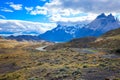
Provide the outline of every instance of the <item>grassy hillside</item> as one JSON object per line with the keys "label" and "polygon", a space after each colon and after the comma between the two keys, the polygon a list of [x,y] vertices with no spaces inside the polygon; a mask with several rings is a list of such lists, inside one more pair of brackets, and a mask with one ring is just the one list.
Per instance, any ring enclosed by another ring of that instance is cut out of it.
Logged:
{"label": "grassy hillside", "polygon": [[108,37],[120,35],[120,28],[117,29],[109,31],[103,35],[101,36],[104,37]]}
{"label": "grassy hillside", "polygon": [[102,36],[100,37],[95,41],[90,44],[91,47],[101,48],[112,49],[110,50],[120,49],[120,28],[118,29],[117,29],[110,31],[106,33]]}
{"label": "grassy hillside", "polygon": [[69,43],[70,47],[74,47],[83,48],[87,48],[89,43],[90,43],[96,40],[96,38],[94,37],[84,37],[86,38],[82,38],[74,39],[67,43],[68,45]]}
{"label": "grassy hillside", "polygon": [[62,48],[87,48],[89,45],[88,44],[96,40],[96,38],[94,37],[86,37],[84,38],[80,38],[74,39],[66,43],[60,43],[50,46],[49,46],[45,49],[50,50],[54,50]]}
{"label": "grassy hillside", "polygon": [[[120,53],[120,35],[119,31],[120,29],[116,29],[116,30],[111,31],[98,38],[90,37],[75,39],[69,42],[65,43],[61,43],[57,44],[47,47],[48,51],[42,52],[35,49],[35,48],[46,45],[48,45],[51,43],[41,42],[18,42],[14,40],[6,40],[1,38],[0,41],[0,80],[110,80],[108,79],[116,80],[120,80],[120,55],[116,54],[110,54],[107,52],[105,52],[97,50],[92,50],[92,48],[97,48],[109,50],[113,50],[117,53]],[[89,48],[95,54],[91,54],[82,52],[77,52],[71,49],[74,48]]]}
{"label": "grassy hillside", "polygon": [[50,51],[42,52],[34,49],[37,47],[42,46],[47,44],[49,43],[40,43],[24,42],[20,42],[8,40],[0,40],[0,44],[2,44],[2,46],[0,46],[0,80],[78,80],[76,79],[85,80],[102,80],[109,79],[120,80],[120,57],[116,57],[114,58],[105,56],[109,54],[102,52],[95,52],[98,54],[89,54],[76,52],[71,50],[72,49],[64,48],[53,51]]}

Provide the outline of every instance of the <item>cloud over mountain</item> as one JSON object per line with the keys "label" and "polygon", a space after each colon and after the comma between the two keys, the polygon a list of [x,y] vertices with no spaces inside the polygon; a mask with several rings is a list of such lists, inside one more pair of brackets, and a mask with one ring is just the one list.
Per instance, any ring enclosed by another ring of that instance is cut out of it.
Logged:
{"label": "cloud over mountain", "polygon": [[3,32],[4,34],[4,32],[8,34],[9,33],[11,33],[15,35],[20,34],[18,35],[23,34],[39,34],[44,33],[44,32],[53,28],[56,27],[56,24],[52,23],[46,23],[32,22],[27,21],[13,20],[0,20],[0,32]]}
{"label": "cloud over mountain", "polygon": [[100,13],[103,12],[119,12],[120,11],[119,7],[120,9],[120,1],[118,0],[58,0],[61,2],[61,6],[65,8],[69,8],[79,10],[86,12]]}
{"label": "cloud over mountain", "polygon": [[[120,13],[120,1],[118,0],[34,0],[36,1],[32,0],[28,1],[27,0],[21,1],[22,0],[12,1],[2,0],[0,1],[2,5],[0,5],[0,15],[4,15],[7,19],[24,20],[38,21],[39,20],[41,22],[53,22],[55,23],[60,21],[67,22],[73,22],[84,21],[88,20],[91,21],[95,19],[98,14],[103,13],[111,13],[118,17],[120,16],[119,11]],[[23,17],[20,16],[22,15]],[[23,18],[24,17],[26,18]]]}
{"label": "cloud over mountain", "polygon": [[55,22],[64,21],[62,22],[67,22],[72,21],[70,22],[74,21],[72,22],[80,21],[91,20],[95,19],[95,17],[99,14],[104,12],[105,13],[112,13],[116,15],[120,11],[119,6],[120,8],[120,1],[116,0],[112,1],[108,0],[50,0],[50,2],[45,3],[45,5],[41,7],[40,6],[36,6],[35,10],[31,10],[30,14],[33,15],[40,15],[40,14],[48,16],[49,20]]}

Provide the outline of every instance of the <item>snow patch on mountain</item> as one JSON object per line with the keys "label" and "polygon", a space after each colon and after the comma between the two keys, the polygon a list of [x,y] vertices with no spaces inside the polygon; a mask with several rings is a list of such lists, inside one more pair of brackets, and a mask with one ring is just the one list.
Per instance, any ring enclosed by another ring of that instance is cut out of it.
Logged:
{"label": "snow patch on mountain", "polygon": [[81,23],[65,23],[63,22],[58,24],[57,27],[51,30],[46,32],[43,34],[39,35],[40,38],[41,36],[41,38],[46,40],[55,42],[58,41],[56,42],[61,42],[68,41],[74,38],[78,38],[92,36],[98,37],[99,36],[110,30],[112,30],[120,27],[120,23],[118,19],[117,19],[111,14],[110,13],[107,17],[103,12],[102,14],[96,17],[96,19],[91,22],[87,24],[83,23],[85,24]]}
{"label": "snow patch on mountain", "polygon": [[69,34],[74,35],[76,31],[85,26],[88,22],[60,22],[56,23],[59,25],[53,30],[54,31],[52,32],[61,30],[65,31],[65,33]]}

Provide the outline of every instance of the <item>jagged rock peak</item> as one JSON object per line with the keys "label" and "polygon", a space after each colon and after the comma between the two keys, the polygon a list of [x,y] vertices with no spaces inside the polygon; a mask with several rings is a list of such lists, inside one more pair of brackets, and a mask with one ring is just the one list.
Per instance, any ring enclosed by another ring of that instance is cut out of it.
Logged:
{"label": "jagged rock peak", "polygon": [[108,16],[109,17],[114,17],[111,12]]}
{"label": "jagged rock peak", "polygon": [[98,17],[97,15],[97,19],[102,18],[106,18],[107,16],[106,17],[105,13],[100,14]]}
{"label": "jagged rock peak", "polygon": [[115,22],[116,20],[114,16],[110,13],[107,17],[109,20],[110,21]]}

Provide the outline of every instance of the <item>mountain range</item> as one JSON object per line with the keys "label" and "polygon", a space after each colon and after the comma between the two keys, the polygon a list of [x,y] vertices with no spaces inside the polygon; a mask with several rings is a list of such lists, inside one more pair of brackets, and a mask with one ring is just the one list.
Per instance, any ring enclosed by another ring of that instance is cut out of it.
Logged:
{"label": "mountain range", "polygon": [[39,38],[39,37],[31,35],[24,35],[14,36],[12,35],[5,38],[8,39],[14,40],[14,39],[18,41],[39,41],[43,40]]}
{"label": "mountain range", "polygon": [[103,13],[101,14],[100,15],[96,17],[96,19],[92,21],[92,22],[88,24],[83,26],[84,25],[77,25],[77,24],[73,26],[70,26],[58,24],[59,25],[55,28],[51,30],[46,32],[43,34],[42,34],[38,36],[42,38],[42,39],[54,42],[64,42],[72,40],[70,39],[79,38],[91,36],[95,36],[97,37],[108,31],[115,29],[120,27],[120,23],[118,19],[114,19],[116,18],[111,14],[110,14],[107,16]]}
{"label": "mountain range", "polygon": [[63,48],[87,48],[100,49],[109,51],[111,54],[111,52],[114,53],[119,53],[120,55],[120,28],[112,30],[109,31],[97,38],[95,37],[87,37],[74,39],[69,41],[65,43],[58,43],[54,45],[49,45],[51,46],[46,47],[46,50],[55,50]]}
{"label": "mountain range", "polygon": [[[110,13],[107,17],[103,12],[102,14],[98,15],[95,20],[91,21],[90,23],[86,24],[81,23],[72,25],[66,24],[62,24],[58,23],[57,27],[44,33],[37,36],[33,36],[34,38],[32,39],[38,40],[42,40],[40,39],[52,42],[66,42],[71,40],[75,38],[79,38],[93,36],[97,37],[107,32],[108,31],[119,28],[120,27],[120,23],[118,19],[116,18],[111,14]],[[12,37],[14,36],[10,37],[9,35],[8,39],[17,39],[20,37]],[[25,38],[25,36],[20,38],[24,38],[22,40],[26,39]]]}

